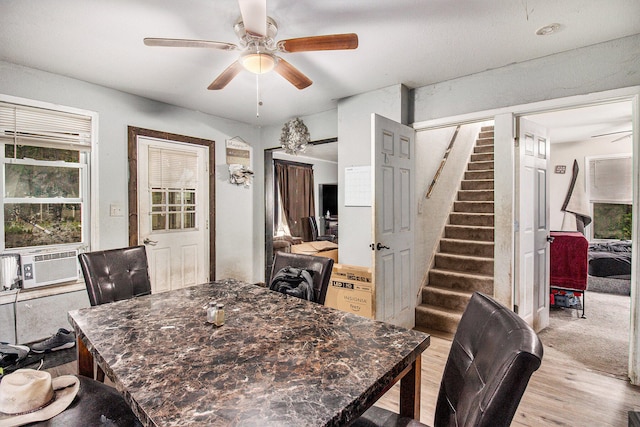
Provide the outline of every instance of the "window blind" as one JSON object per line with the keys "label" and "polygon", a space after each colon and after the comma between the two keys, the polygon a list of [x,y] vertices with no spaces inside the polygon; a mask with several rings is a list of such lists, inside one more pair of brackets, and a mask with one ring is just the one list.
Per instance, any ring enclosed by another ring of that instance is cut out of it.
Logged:
{"label": "window blind", "polygon": [[153,188],[196,188],[198,167],[197,155],[170,150],[149,147],[149,185]]}
{"label": "window blind", "polygon": [[22,145],[31,145],[61,148],[61,145],[69,144],[77,150],[83,146],[90,147],[91,141],[91,117],[83,115],[7,103],[0,103],[0,142]]}
{"label": "window blind", "polygon": [[591,202],[632,203],[632,159],[629,155],[628,157],[608,158],[593,158],[589,160],[589,195]]}

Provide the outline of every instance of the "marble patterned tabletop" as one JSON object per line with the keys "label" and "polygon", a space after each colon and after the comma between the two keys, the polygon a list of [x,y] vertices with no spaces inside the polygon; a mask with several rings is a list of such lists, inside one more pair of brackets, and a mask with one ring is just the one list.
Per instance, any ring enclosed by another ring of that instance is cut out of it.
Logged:
{"label": "marble patterned tabletop", "polygon": [[[68,314],[76,333],[146,426],[234,425],[243,426],[303,426],[346,425],[372,405],[393,379],[416,360],[429,345],[429,336],[420,332],[397,327],[271,291],[262,287],[233,280],[223,280],[188,288],[73,311]],[[207,323],[205,307],[211,299],[225,304],[226,322],[221,328]]]}

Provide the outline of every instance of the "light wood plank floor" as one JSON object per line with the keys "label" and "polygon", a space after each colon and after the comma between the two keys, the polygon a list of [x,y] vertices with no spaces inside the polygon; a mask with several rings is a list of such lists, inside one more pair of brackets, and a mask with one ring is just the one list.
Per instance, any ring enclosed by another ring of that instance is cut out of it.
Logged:
{"label": "light wood plank floor", "polygon": [[[630,385],[628,381],[590,370],[551,347],[545,347],[542,365],[533,375],[525,392],[511,426],[609,426],[620,427],[628,425],[628,411],[640,409],[640,387]],[[422,373],[421,422],[432,426],[439,384],[452,340],[432,335],[430,347],[423,353],[422,364]],[[379,406],[398,412],[399,391],[396,385],[378,402]]]}
{"label": "light wood plank floor", "polygon": [[[630,385],[627,381],[597,372],[587,370],[584,366],[570,359],[564,354],[546,346],[541,368],[533,374],[511,426],[609,426],[620,427],[628,425],[628,410],[640,410],[640,387]],[[451,343],[450,339],[432,334],[430,347],[424,352],[422,362],[422,375],[421,422],[432,426],[435,406],[440,381]],[[378,401],[379,406],[398,412],[399,391],[397,385]],[[76,363],[72,362],[61,366],[49,369],[53,376],[77,373]]]}

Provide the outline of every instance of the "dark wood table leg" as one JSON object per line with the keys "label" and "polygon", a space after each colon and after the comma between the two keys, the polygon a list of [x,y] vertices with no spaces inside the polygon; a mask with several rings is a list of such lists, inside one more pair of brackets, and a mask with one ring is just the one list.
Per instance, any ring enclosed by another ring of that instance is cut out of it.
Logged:
{"label": "dark wood table leg", "polygon": [[409,372],[401,379],[400,386],[400,417],[409,417],[419,421],[420,417],[421,380],[421,355],[418,355]]}
{"label": "dark wood table leg", "polygon": [[94,379],[94,360],[93,356],[89,351],[82,340],[78,336],[77,341],[77,352],[78,374]]}

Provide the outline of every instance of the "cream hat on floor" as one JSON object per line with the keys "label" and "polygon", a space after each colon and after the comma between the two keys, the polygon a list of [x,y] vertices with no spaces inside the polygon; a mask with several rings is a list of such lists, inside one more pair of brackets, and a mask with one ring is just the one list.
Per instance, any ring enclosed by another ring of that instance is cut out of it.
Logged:
{"label": "cream hat on floor", "polygon": [[30,369],[19,369],[12,373],[4,376],[0,383],[0,427],[8,427],[19,426],[33,422],[47,420],[64,411],[72,402],[79,390],[79,381],[77,377],[72,375],[65,375],[52,379],[49,372]]}

